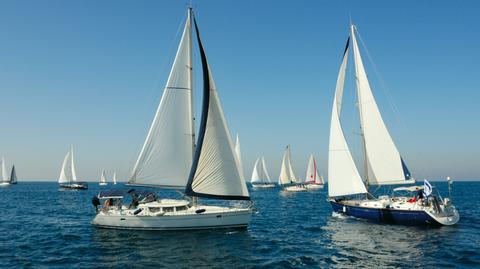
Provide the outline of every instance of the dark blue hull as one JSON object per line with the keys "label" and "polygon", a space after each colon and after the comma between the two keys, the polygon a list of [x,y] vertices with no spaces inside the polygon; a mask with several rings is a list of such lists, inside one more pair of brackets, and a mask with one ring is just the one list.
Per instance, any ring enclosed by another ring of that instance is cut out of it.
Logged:
{"label": "dark blue hull", "polygon": [[361,207],[357,206],[345,205],[340,202],[330,201],[333,211],[339,213],[358,218],[365,219],[377,222],[382,222],[387,223],[407,225],[442,225],[426,213],[424,211],[410,210],[382,209]]}

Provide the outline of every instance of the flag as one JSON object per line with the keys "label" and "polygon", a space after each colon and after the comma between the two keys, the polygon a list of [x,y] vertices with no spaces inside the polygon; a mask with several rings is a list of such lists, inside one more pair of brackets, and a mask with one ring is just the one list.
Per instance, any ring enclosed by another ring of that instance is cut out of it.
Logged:
{"label": "flag", "polygon": [[432,193],[432,187],[430,183],[425,179],[424,182],[424,188],[423,192],[425,197],[427,197],[431,195]]}

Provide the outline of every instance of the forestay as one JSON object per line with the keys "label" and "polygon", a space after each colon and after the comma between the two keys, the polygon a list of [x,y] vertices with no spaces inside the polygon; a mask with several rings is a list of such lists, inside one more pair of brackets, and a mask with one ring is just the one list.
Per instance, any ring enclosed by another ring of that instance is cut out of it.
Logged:
{"label": "forestay", "polygon": [[328,192],[330,197],[343,196],[355,194],[366,193],[367,191],[357,169],[349,149],[341,126],[340,119],[342,99],[344,86],[345,74],[347,65],[348,55],[349,40],[347,40],[347,44],[344,52],[343,59],[338,75],[332,110],[329,145],[328,172]]}
{"label": "forestay", "polygon": [[243,176],[240,170],[240,165],[234,149],[233,144],[220,102],[216,88],[201,41],[197,25],[195,21],[195,26],[202,64],[203,70],[204,93],[203,96],[202,115],[197,146],[193,163],[185,193],[191,196],[237,200],[249,200],[250,198]]}
{"label": "forestay", "polygon": [[182,36],[172,68],[159,105],[145,141],[134,167],[129,183],[135,185],[152,185],[166,187],[181,188],[185,187],[192,163],[194,147],[194,134],[192,92],[191,31],[191,15],[189,11]]}
{"label": "forestay", "polygon": [[413,180],[408,181],[411,177],[385,125],[371,90],[369,83],[362,61],[355,35],[355,26],[351,25],[351,34],[355,64],[356,81],[359,101],[360,118],[365,143],[366,157],[368,164],[367,178],[370,184],[378,185],[387,184],[402,184],[414,182]]}

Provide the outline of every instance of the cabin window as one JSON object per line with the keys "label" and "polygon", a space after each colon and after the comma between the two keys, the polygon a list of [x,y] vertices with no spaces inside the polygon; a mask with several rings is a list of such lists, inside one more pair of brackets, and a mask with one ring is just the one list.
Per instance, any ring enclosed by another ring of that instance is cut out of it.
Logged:
{"label": "cabin window", "polygon": [[180,207],[176,207],[176,211],[183,211],[187,209],[187,207],[185,206],[178,206]]}
{"label": "cabin window", "polygon": [[174,208],[172,207],[163,207],[163,212],[173,212],[174,210]]}
{"label": "cabin window", "polygon": [[155,213],[160,212],[160,208],[158,207],[149,207],[149,211],[153,213]]}

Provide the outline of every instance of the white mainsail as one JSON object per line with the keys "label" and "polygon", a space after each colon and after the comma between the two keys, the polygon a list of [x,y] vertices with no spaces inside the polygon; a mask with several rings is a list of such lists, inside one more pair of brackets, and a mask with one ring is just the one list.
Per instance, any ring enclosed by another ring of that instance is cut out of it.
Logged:
{"label": "white mainsail", "polygon": [[358,95],[358,104],[360,112],[361,124],[365,146],[368,169],[366,177],[367,177],[369,184],[375,185],[390,184],[402,184],[415,182],[412,180],[408,181],[411,177],[386,127],[379,110],[369,84],[357,43],[355,35],[355,26],[351,25],[351,34],[355,64],[355,70]]}
{"label": "white mainsail", "polygon": [[258,158],[257,159],[254,166],[253,173],[252,171],[251,183],[270,183],[270,178],[266,169],[265,160],[263,156]]}
{"label": "white mainsail", "polygon": [[287,145],[282,159],[282,163],[281,170],[278,182],[279,186],[280,185],[290,184],[296,182],[296,178],[295,175],[291,161],[290,151],[290,147],[291,146]]}
{"label": "white mainsail", "polygon": [[186,194],[190,196],[240,200],[248,200],[250,199],[247,187],[240,168],[240,164],[235,152],[234,147],[213,78],[210,71],[205,53],[197,26],[195,22],[198,44],[202,61],[204,89],[203,96],[202,117],[200,125],[199,137],[194,160],[186,190]]}
{"label": "white mainsail", "polygon": [[315,158],[314,158],[313,154],[311,154],[309,159],[306,172],[305,181],[306,182],[323,183],[322,180],[318,174],[318,172]]}
{"label": "white mainsail", "polygon": [[116,172],[114,172],[113,175],[113,180],[112,180],[114,185],[118,184],[117,183],[116,176]]}
{"label": "white mainsail", "polygon": [[[236,136],[235,151],[239,164],[241,173],[243,174],[244,170],[243,169],[243,165],[241,151],[239,137],[238,133]],[[244,177],[243,175],[242,178]]]}
{"label": "white mainsail", "polygon": [[5,166],[5,161],[4,157],[2,157],[1,162],[1,167],[0,165],[1,173],[1,177],[2,177],[0,181],[1,182],[9,182],[8,178],[7,177],[7,172]]}
{"label": "white mainsail", "polygon": [[194,148],[194,132],[192,91],[191,14],[189,10],[182,36],[170,74],[159,105],[144,144],[134,167],[129,183],[140,185],[151,185],[178,188],[185,187],[192,163]]}
{"label": "white mainsail", "polygon": [[100,179],[100,183],[106,183],[107,181],[106,177],[105,170],[102,170],[101,178]]}
{"label": "white mainsail", "polygon": [[340,122],[341,107],[344,85],[346,66],[347,68],[348,52],[348,47],[349,41],[348,39],[338,76],[336,86],[332,109],[329,144],[328,173],[328,193],[330,197],[342,196],[363,193],[367,193],[366,188],[360,176],[348,147]]}
{"label": "white mainsail", "polygon": [[58,182],[61,183],[66,183],[73,182],[77,180],[74,162],[73,148],[71,148],[71,149],[66,155],[63,162],[61,171]]}

